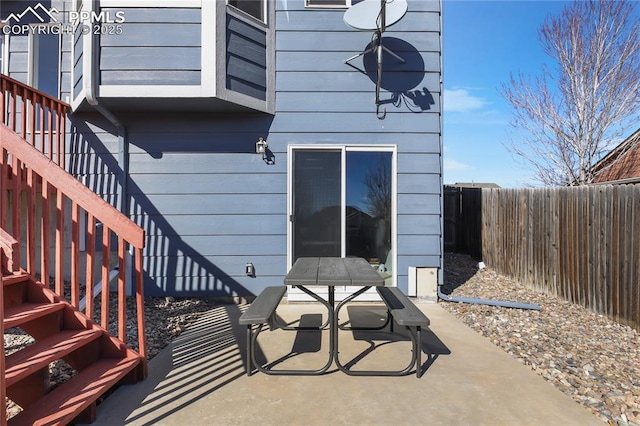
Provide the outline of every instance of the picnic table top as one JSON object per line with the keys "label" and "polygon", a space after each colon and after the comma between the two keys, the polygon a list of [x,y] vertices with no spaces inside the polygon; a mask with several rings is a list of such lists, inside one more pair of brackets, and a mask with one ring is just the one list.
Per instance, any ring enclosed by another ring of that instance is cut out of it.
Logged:
{"label": "picnic table top", "polygon": [[384,280],[366,260],[362,258],[318,257],[304,257],[296,260],[296,261],[284,280],[284,285],[311,286],[384,286]]}

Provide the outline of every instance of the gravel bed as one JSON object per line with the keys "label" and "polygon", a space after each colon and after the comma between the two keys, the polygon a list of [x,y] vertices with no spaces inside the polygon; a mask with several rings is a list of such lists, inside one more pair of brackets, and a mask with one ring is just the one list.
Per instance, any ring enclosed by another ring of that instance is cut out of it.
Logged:
{"label": "gravel bed", "polygon": [[444,267],[444,292],[453,295],[495,300],[506,300],[541,305],[541,311],[497,307],[477,304],[440,302],[441,306],[461,319],[470,327],[484,336],[578,402],[586,407],[602,420],[614,425],[640,425],[640,337],[638,331],[562,299],[526,288],[521,284],[488,268],[478,269],[478,263],[466,255],[446,253]]}

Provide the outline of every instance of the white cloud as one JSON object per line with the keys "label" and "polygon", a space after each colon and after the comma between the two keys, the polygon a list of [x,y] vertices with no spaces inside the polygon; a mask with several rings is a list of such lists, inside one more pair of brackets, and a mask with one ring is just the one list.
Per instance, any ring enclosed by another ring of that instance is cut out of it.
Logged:
{"label": "white cloud", "polygon": [[474,167],[470,165],[460,162],[453,160],[444,158],[443,163],[444,171],[457,171],[470,170],[474,169]]}
{"label": "white cloud", "polygon": [[467,112],[481,109],[490,103],[483,98],[472,95],[469,90],[461,88],[451,90],[445,89],[444,92],[444,112]]}

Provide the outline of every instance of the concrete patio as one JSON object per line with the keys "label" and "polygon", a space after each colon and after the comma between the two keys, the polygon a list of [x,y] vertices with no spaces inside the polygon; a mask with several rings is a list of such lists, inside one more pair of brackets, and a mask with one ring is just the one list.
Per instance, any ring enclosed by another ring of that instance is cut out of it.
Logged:
{"label": "concrete patio", "polygon": [[[321,376],[273,376],[257,373],[249,377],[245,373],[245,328],[236,325],[243,306],[227,305],[214,308],[149,363],[149,379],[135,385],[123,386],[98,406],[98,425],[226,425],[233,424],[300,425],[350,424],[363,425],[455,425],[602,425],[601,421],[587,410],[436,304],[427,303],[419,305],[432,322],[423,342],[426,371],[420,380],[414,375],[399,377],[353,377],[337,371]],[[344,365],[361,354],[367,355],[353,365],[353,369],[402,368],[409,362],[411,342],[403,336],[392,337],[388,332],[362,332],[340,331],[340,359]],[[259,344],[265,358],[270,361],[281,360],[277,368],[318,368],[327,361],[328,332],[268,330],[260,335]],[[305,325],[320,324],[322,309],[319,304],[283,304],[277,311],[284,322],[295,322],[299,317]],[[383,320],[384,305],[371,303],[353,303],[341,312],[341,323],[348,318],[355,324],[369,324]]]}

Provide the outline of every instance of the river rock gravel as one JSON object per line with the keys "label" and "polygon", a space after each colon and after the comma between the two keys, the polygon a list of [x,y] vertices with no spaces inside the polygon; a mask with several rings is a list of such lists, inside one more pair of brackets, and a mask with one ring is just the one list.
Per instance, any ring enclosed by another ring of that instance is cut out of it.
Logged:
{"label": "river rock gravel", "polygon": [[444,292],[452,295],[494,300],[502,300],[541,305],[541,310],[515,309],[468,303],[440,302],[441,306],[458,317],[466,324],[527,366],[579,403],[585,406],[603,421],[613,425],[640,425],[640,337],[638,331],[628,326],[620,324],[587,309],[554,296],[529,289],[517,281],[501,275],[489,268],[480,269],[479,264],[467,255],[446,253],[444,267]]}

